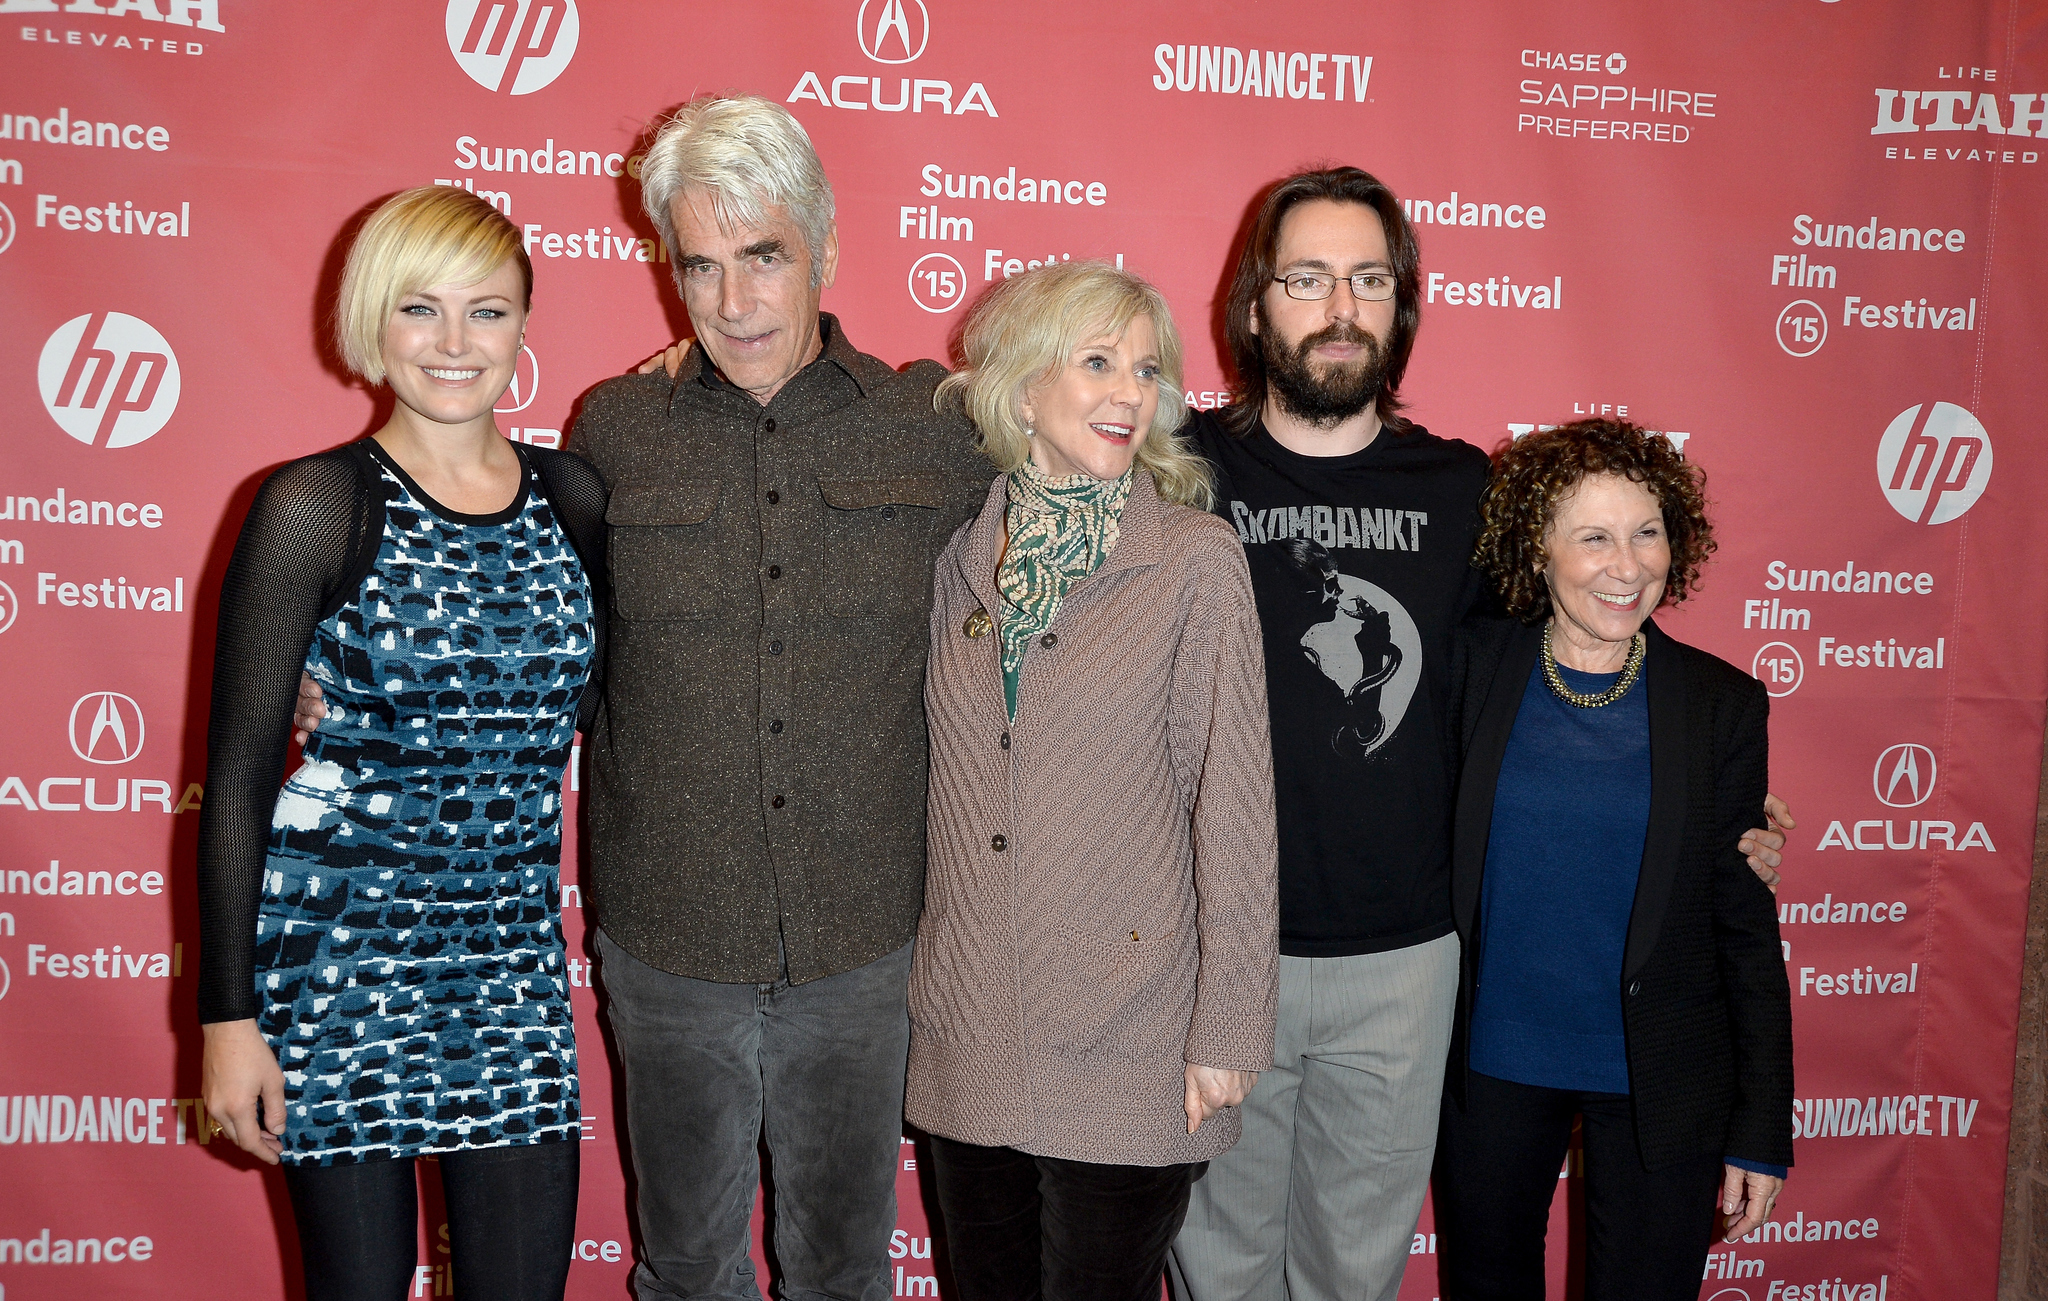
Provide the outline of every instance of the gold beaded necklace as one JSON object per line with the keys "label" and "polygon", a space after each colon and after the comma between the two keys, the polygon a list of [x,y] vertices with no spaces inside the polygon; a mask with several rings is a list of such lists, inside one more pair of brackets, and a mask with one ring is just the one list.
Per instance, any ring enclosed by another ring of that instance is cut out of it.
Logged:
{"label": "gold beaded necklace", "polygon": [[1545,623],[1541,646],[1542,671],[1548,688],[1562,701],[1578,708],[1589,709],[1604,707],[1622,698],[1638,679],[1646,657],[1646,637],[1640,631],[1634,635],[1623,669],[1615,683],[1603,691],[1592,694],[1583,694],[1572,691],[1563,680],[1552,650],[1551,623]]}

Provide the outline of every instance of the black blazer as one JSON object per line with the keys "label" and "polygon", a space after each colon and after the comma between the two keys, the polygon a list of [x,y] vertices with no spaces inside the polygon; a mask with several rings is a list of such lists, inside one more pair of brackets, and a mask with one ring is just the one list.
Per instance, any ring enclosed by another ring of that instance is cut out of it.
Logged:
{"label": "black blazer", "polygon": [[[1790,1003],[1773,898],[1735,847],[1743,831],[1754,825],[1767,789],[1767,692],[1755,679],[1710,654],[1675,641],[1648,621],[1645,679],[1651,728],[1651,800],[1645,847],[1620,975],[1628,1065],[1642,1160],[1651,1170],[1709,1154],[1791,1165],[1793,1084]],[[1496,618],[1466,624],[1453,665],[1450,726],[1463,767],[1455,808],[1452,895],[1464,955],[1447,1087],[1463,1106],[1471,1009],[1479,960],[1479,906],[1496,786],[1515,716],[1540,652],[1540,629]]]}

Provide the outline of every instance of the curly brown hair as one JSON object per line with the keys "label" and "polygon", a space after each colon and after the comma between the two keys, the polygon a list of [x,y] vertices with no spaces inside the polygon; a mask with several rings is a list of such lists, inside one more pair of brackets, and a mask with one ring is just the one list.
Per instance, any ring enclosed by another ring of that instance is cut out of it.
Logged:
{"label": "curly brown hair", "polygon": [[1707,514],[1704,471],[1684,460],[1668,438],[1621,419],[1587,419],[1536,432],[1502,446],[1493,457],[1493,473],[1481,500],[1481,526],[1472,563],[1491,579],[1508,613],[1532,625],[1550,615],[1551,599],[1542,572],[1547,564],[1546,536],[1560,505],[1588,475],[1618,474],[1646,487],[1660,504],[1672,561],[1661,605],[1677,605],[1698,586],[1701,569],[1717,545]]}

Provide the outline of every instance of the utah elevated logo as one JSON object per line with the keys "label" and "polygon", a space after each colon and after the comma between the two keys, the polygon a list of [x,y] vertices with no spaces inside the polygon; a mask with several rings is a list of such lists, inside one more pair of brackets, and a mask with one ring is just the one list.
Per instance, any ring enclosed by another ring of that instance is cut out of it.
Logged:
{"label": "utah elevated logo", "polygon": [[523,96],[548,86],[567,68],[578,46],[580,22],[575,0],[448,0],[444,25],[450,50],[465,73],[487,90]]}

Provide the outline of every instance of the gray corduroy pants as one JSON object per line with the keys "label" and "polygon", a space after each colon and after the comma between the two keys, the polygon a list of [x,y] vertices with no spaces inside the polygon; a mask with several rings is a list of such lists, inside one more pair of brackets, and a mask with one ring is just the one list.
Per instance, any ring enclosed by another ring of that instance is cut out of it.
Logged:
{"label": "gray corduroy pants", "polygon": [[1404,949],[1348,958],[1280,958],[1279,1007],[1274,1069],[1261,1075],[1242,1107],[1243,1137],[1194,1184],[1187,1218],[1168,1259],[1169,1282],[1175,1301],[1395,1301],[1432,1165],[1458,978],[1459,940],[1451,935]]}
{"label": "gray corduroy pants", "polygon": [[761,1301],[751,1257],[751,1219],[760,1179],[758,1144],[765,1141],[773,1161],[773,1249],[782,1269],[784,1301],[881,1301],[892,1293],[887,1251],[895,1222],[908,1036],[907,987],[911,945],[849,972],[797,985],[724,984],[675,976],[639,962],[599,931],[601,972],[624,1074],[642,1253],[631,1280],[638,1301]]}

